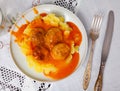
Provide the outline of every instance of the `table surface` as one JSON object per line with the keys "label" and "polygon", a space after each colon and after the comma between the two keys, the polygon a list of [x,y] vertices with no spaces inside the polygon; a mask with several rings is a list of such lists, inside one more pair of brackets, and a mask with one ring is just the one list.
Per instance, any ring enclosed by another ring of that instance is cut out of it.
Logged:
{"label": "table surface", "polygon": [[[120,27],[119,23],[120,19],[120,4],[119,6],[120,1],[118,0],[77,0],[78,2],[78,4],[75,9],[76,12],[75,13],[79,18],[82,22],[85,27],[87,34],[89,34],[90,30],[91,22],[94,15],[95,14],[98,12],[103,12],[104,17],[103,18],[102,27],[101,25],[100,35],[97,41],[96,42],[95,49],[92,66],[92,73],[90,83],[88,88],[87,91],[93,91],[94,89],[94,85],[97,78],[100,64],[101,58],[101,54],[104,37],[105,33],[108,15],[109,10],[113,10],[115,15],[115,18],[114,31],[111,46],[109,54],[105,68],[103,82],[103,87],[102,91],[120,91],[120,71],[119,73],[120,65],[120,60],[119,62],[120,57],[119,53],[120,49]],[[12,60],[9,53],[9,33],[4,33],[0,35],[0,47],[2,44],[2,48],[0,48],[0,89],[5,89],[1,83],[10,84],[18,86],[18,85],[14,80],[15,77],[12,78],[14,79],[9,80],[5,80],[7,79],[3,77],[4,74],[7,69],[10,69],[10,72],[14,71],[15,73],[16,74],[23,77],[24,79],[19,81],[25,81],[18,87],[20,87],[22,91],[39,91],[38,89],[40,89],[40,84],[42,84],[42,81],[41,83],[31,80],[22,74],[19,70],[15,65]],[[46,91],[84,91],[82,86],[83,78],[84,71],[87,63],[88,55],[87,56],[84,62],[81,67],[81,69],[71,76],[64,80],[52,83],[50,83],[51,87]],[[28,9],[32,7],[32,4],[33,0],[0,0],[0,9],[1,7],[3,11],[9,15],[14,16],[19,12],[23,12]],[[50,3],[50,0],[49,2],[46,0],[41,0],[40,3],[41,4]],[[88,46],[90,50],[91,41],[88,37]],[[37,88],[36,86],[37,89],[36,89],[34,88],[36,84]],[[47,87],[49,84],[49,83],[45,83],[48,84]],[[46,90],[41,90],[44,91]]]}

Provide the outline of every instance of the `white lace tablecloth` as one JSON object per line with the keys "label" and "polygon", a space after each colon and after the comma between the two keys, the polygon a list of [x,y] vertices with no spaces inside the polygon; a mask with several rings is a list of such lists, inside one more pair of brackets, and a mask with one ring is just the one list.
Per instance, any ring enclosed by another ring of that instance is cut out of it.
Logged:
{"label": "white lace tablecloth", "polygon": [[[120,65],[120,60],[119,62],[120,57],[119,53],[120,49],[120,30],[119,32],[120,27],[119,23],[120,19],[120,4],[119,6],[120,1],[118,0],[76,0],[48,0],[40,0],[42,1],[36,0],[0,0],[0,7],[5,15],[9,16],[10,18],[14,17],[30,8],[34,5],[42,4],[46,4],[46,3],[59,5],[68,9],[75,13],[80,19],[83,23],[86,29],[87,33],[89,33],[89,31],[92,19],[93,16],[96,12],[101,11],[104,13],[104,17],[101,30],[100,32],[100,36],[96,43],[93,61],[92,67],[92,71],[91,80],[88,88],[87,91],[93,91],[94,89],[94,85],[98,74],[100,62],[101,53],[104,35],[106,27],[107,15],[109,10],[113,10],[115,13],[115,25],[113,39],[111,46],[111,48],[106,65],[103,83],[103,91],[120,91],[120,71],[119,73]],[[0,91],[84,91],[82,85],[84,71],[86,66],[88,56],[86,59],[79,70],[69,77],[63,80],[56,82],[51,83],[41,82],[36,81],[26,76],[18,69],[14,63],[12,58],[11,57],[9,48],[10,48],[9,44],[10,40],[10,35],[8,31],[8,26],[3,30],[5,31],[0,32]],[[89,43],[88,47],[90,45],[90,41],[89,39]]]}

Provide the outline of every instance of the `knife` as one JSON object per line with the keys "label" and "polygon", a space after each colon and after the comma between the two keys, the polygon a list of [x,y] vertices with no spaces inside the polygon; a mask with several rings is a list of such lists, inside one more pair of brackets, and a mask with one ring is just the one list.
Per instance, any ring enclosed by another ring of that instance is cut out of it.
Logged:
{"label": "knife", "polygon": [[102,91],[103,77],[104,70],[107,59],[109,53],[111,42],[114,29],[114,13],[112,10],[110,11],[109,12],[107,24],[106,33],[105,32],[105,37],[103,45],[102,52],[101,61],[100,68],[97,80],[96,81],[94,88],[94,91]]}

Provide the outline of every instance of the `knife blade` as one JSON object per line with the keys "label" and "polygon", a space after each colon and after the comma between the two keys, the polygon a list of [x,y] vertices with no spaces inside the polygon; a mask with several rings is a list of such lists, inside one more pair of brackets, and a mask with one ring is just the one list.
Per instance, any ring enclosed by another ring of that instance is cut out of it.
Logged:
{"label": "knife blade", "polygon": [[94,91],[102,91],[103,77],[104,70],[108,55],[109,55],[110,45],[111,45],[112,37],[114,29],[114,13],[112,10],[110,11],[109,12],[108,18],[106,31],[105,35],[105,39],[104,39],[102,51],[101,60],[100,68],[97,80],[96,81],[94,88]]}

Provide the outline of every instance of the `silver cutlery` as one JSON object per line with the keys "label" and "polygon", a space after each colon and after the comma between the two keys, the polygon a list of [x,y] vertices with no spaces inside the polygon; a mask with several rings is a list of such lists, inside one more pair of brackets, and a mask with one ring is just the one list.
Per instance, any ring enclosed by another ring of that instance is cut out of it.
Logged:
{"label": "silver cutlery", "polygon": [[112,38],[114,27],[114,13],[115,12],[111,11],[109,13],[107,26],[106,31],[105,37],[102,50],[101,63],[99,72],[98,77],[95,84],[94,89],[94,91],[102,91],[103,77],[104,70],[107,59],[109,52]]}
{"label": "silver cutlery", "polygon": [[100,14],[99,16],[98,14],[94,16],[91,27],[90,32],[90,37],[92,41],[92,43],[89,57],[86,69],[85,70],[83,81],[83,88],[85,91],[88,87],[90,81],[91,75],[92,62],[93,58],[95,43],[95,42],[98,38],[99,37],[99,33],[102,21],[102,15]]}

